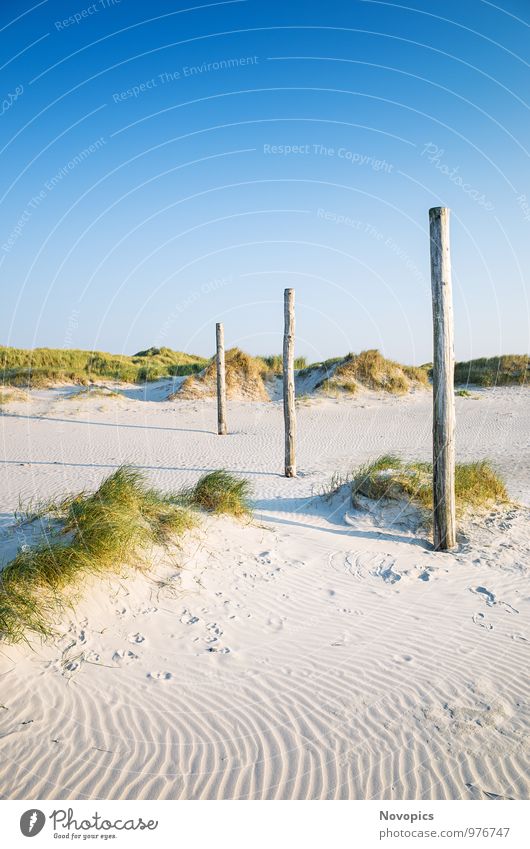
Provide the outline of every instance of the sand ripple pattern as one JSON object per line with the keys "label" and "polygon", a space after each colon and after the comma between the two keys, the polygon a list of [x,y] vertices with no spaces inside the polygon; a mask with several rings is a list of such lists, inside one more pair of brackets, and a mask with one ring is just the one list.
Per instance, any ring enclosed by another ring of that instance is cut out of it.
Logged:
{"label": "sand ripple pattern", "polygon": [[521,671],[527,667],[529,646],[527,578],[516,565],[524,555],[524,529],[529,516],[512,514],[502,553],[498,533],[479,545],[470,537],[456,557],[438,555],[405,539],[393,543],[340,522],[333,504],[322,512],[270,514],[266,525],[241,527],[227,520],[217,520],[184,547],[178,568],[167,563],[163,582],[138,579],[95,590],[74,621],[65,624],[58,645],[36,651],[8,650],[1,680],[3,795],[22,798],[227,799],[364,799],[527,798],[529,787],[528,688]]}

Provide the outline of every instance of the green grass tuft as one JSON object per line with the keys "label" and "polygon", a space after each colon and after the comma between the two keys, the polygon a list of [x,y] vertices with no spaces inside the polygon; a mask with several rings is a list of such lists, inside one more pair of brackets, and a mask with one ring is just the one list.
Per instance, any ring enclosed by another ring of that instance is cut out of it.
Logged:
{"label": "green grass tuft", "polygon": [[[433,511],[432,463],[413,462],[407,463],[394,455],[384,455],[373,463],[363,466],[354,473],[352,484],[352,495],[361,494],[375,500],[384,498],[399,499],[407,499],[425,511]],[[486,460],[473,462],[456,464],[455,475],[455,489],[457,514],[461,516],[470,509],[484,509],[501,503],[510,503],[504,483]]]}
{"label": "green grass tuft", "polygon": [[16,514],[20,523],[40,520],[45,531],[43,543],[23,550],[0,571],[0,637],[9,642],[19,642],[29,630],[45,637],[53,634],[52,621],[63,609],[73,604],[83,582],[88,576],[118,573],[130,567],[143,570],[149,567],[149,553],[154,545],[168,546],[197,524],[197,509],[239,516],[250,513],[248,482],[223,471],[216,471],[203,476],[194,488],[184,493],[164,495],[148,487],[142,473],[130,467],[122,467],[101,483],[97,491],[90,493],[83,492],[64,499],[31,504]]}
{"label": "green grass tuft", "polygon": [[224,470],[219,470],[203,475],[194,488],[184,493],[185,503],[208,512],[219,514],[228,514],[238,517],[250,514],[249,498],[251,490],[249,482],[244,479],[238,478]]}
{"label": "green grass tuft", "polygon": [[49,519],[45,541],[35,547],[20,551],[0,574],[0,635],[9,642],[19,642],[29,630],[47,637],[52,631],[50,623],[60,610],[71,603],[83,579],[87,576],[115,572],[127,566],[146,568],[148,550],[155,544],[164,545],[194,526],[196,520],[192,513],[174,500],[149,489],[138,471],[123,466],[104,481],[95,493],[81,493],[73,497],[43,505],[32,514]]}

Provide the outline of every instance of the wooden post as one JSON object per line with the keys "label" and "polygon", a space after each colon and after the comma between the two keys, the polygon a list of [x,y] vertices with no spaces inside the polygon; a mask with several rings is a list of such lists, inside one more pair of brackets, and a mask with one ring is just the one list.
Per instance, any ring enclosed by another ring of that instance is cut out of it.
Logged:
{"label": "wooden post", "polygon": [[449,230],[450,209],[441,207],[429,210],[434,344],[433,368],[433,465],[434,525],[434,549],[443,551],[454,548],[456,543],[455,490],[455,427],[453,314]]}
{"label": "wooden post", "polygon": [[285,476],[289,478],[296,477],[297,473],[296,464],[296,420],[295,397],[294,362],[295,334],[295,315],[294,311],[295,295],[294,289],[286,289],[284,293],[284,334],[283,357],[283,391],[285,434]]}
{"label": "wooden post", "polygon": [[226,412],[226,379],[225,360],[224,337],[224,326],[220,323],[216,323],[216,343],[217,353],[216,357],[217,371],[217,391],[218,413],[218,435],[227,435]]}

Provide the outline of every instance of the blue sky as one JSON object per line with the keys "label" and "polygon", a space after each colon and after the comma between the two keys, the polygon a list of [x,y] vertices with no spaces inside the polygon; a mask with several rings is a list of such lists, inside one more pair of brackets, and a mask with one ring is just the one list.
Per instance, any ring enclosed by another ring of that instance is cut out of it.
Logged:
{"label": "blue sky", "polygon": [[530,261],[529,111],[530,71],[530,8],[526,0],[419,2],[241,2],[201,4],[104,0],[47,0],[34,4],[9,0],[0,10],[1,64],[0,274],[3,288],[0,342],[8,345],[92,348],[130,353],[154,344],[205,354],[213,353],[215,321],[224,320],[227,343],[261,354],[281,349],[283,288],[293,286],[297,292],[298,352],[314,360],[374,346],[403,362],[420,363],[432,359],[428,224],[429,206],[451,207],[457,359],[529,350],[529,315],[526,283]]}

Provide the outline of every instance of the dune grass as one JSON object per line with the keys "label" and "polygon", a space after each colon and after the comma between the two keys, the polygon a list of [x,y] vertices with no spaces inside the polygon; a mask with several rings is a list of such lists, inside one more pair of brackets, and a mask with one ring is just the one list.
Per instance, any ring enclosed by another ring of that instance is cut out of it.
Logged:
{"label": "dune grass", "polygon": [[12,403],[25,401],[29,401],[29,395],[24,391],[16,387],[8,388],[0,386],[0,407]]}
{"label": "dune grass", "polygon": [[[225,360],[227,397],[232,399],[243,400],[269,401],[270,397],[265,386],[264,380],[268,375],[266,366],[263,360],[252,356],[238,348],[232,348],[226,351]],[[193,399],[203,397],[213,397],[216,393],[216,378],[217,370],[216,357],[213,357],[202,372],[196,375],[190,375],[183,383],[179,390],[170,397],[170,399]]]}
{"label": "dune grass", "polygon": [[419,367],[405,366],[387,359],[377,349],[365,350],[359,354],[350,354],[336,365],[331,376],[324,379],[320,385],[321,389],[328,394],[337,390],[351,394],[355,394],[362,387],[378,391],[384,391],[397,395],[406,393],[416,386],[428,387],[429,383],[428,371]]}
{"label": "dune grass", "polygon": [[[374,462],[359,468],[354,474],[352,480],[352,495],[361,494],[375,500],[386,498],[399,499],[407,499],[424,511],[433,511],[432,463],[406,462],[394,455],[384,455]],[[497,504],[510,503],[504,483],[486,460],[467,463],[457,463],[455,471],[456,514],[460,517],[471,509],[479,510],[488,508]]]}
{"label": "dune grass", "polygon": [[169,376],[178,376],[185,375],[198,371],[204,367],[207,361],[202,358],[165,348],[150,348],[131,356],[110,354],[97,351],[86,351],[70,349],[57,349],[39,348],[31,350],[13,348],[0,346],[0,382],[16,386],[36,388],[44,388],[60,383],[74,383],[85,385],[96,379],[117,380],[130,383],[141,383]]}
{"label": "dune grass", "polygon": [[[271,355],[255,358],[262,362],[264,367],[264,372],[269,372],[274,375],[280,375],[283,371],[283,356],[279,354],[277,355]],[[295,358],[294,365],[295,370],[303,370],[307,368],[307,361],[305,357],[301,356]]]}
{"label": "dune grass", "polygon": [[511,385],[523,385],[530,380],[530,358],[526,355],[504,355],[496,357],[476,359],[466,362],[458,362],[455,367],[455,384],[469,384],[487,387]]}
{"label": "dune grass", "polygon": [[193,488],[183,493],[183,501],[190,506],[218,514],[222,513],[238,517],[250,514],[249,498],[251,489],[248,480],[237,478],[224,470],[216,470],[203,476]]}
{"label": "dune grass", "polygon": [[108,477],[94,493],[81,492],[75,496],[31,506],[30,511],[20,516],[21,521],[31,522],[39,518],[46,530],[43,543],[22,550],[0,572],[0,637],[9,643],[20,642],[30,630],[44,637],[52,635],[54,618],[63,610],[74,603],[85,579],[89,576],[120,573],[131,567],[142,570],[149,569],[149,553],[153,546],[168,546],[197,524],[199,508],[238,516],[248,512],[248,483],[225,472],[217,472],[204,476],[194,488],[184,493],[165,495],[150,488],[140,472],[128,467],[122,467]]}

